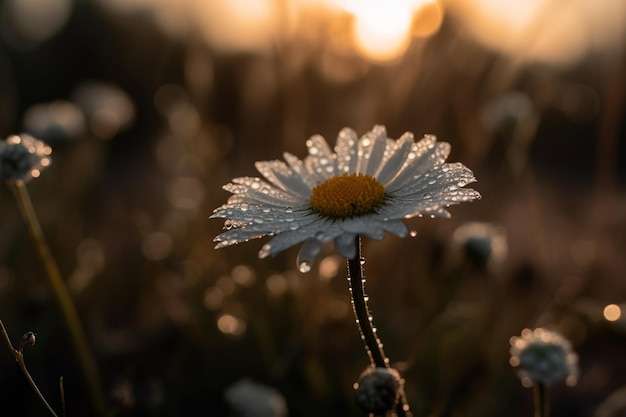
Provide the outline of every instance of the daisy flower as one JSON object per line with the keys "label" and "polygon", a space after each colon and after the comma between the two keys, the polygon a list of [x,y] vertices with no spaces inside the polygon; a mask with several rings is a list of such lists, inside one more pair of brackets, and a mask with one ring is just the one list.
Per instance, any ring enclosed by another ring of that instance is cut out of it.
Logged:
{"label": "daisy flower", "polygon": [[276,254],[292,246],[303,243],[298,258],[299,269],[304,272],[309,271],[313,260],[325,243],[333,241],[337,251],[349,260],[356,256],[355,238],[361,234],[377,240],[382,239],[385,231],[401,237],[407,236],[408,230],[403,220],[414,216],[449,217],[448,206],[481,198],[477,190],[462,188],[475,181],[472,171],[460,163],[444,163],[450,151],[450,144],[437,141],[434,135],[426,135],[417,143],[409,131],[396,140],[388,138],[384,126],[375,126],[359,139],[353,129],[345,128],[339,133],[334,152],[322,136],[315,135],[306,142],[308,155],[303,161],[288,153],[283,154],[285,161],[278,160],[257,162],[255,166],[264,178],[250,177],[235,178],[223,188],[233,194],[226,204],[216,209],[210,218],[225,218],[224,232],[215,237],[216,249],[265,236],[273,238],[260,249],[259,258]]}

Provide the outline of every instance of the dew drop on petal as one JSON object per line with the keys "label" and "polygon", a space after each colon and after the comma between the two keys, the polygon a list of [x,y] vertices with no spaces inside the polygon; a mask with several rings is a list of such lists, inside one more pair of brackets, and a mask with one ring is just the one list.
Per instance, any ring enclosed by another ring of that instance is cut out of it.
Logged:
{"label": "dew drop on petal", "polygon": [[307,261],[302,261],[298,266],[299,271],[303,273],[306,273],[310,271],[311,269],[311,263]]}
{"label": "dew drop on petal", "polygon": [[267,258],[265,257],[269,256],[271,248],[271,246],[269,243],[264,245],[263,246],[259,252],[258,256],[259,256],[260,259]]}

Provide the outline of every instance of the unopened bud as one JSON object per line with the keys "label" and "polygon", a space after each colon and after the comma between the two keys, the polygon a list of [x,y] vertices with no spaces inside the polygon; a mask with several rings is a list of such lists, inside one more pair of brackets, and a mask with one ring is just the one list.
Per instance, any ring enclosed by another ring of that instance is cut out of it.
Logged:
{"label": "unopened bud", "polygon": [[384,415],[396,405],[399,398],[400,379],[398,374],[395,370],[382,367],[370,368],[361,375],[359,382],[355,384],[355,398],[357,405],[364,411],[376,415]]}
{"label": "unopened bud", "polygon": [[29,331],[22,336],[20,340],[20,347],[19,345],[20,352],[26,346],[31,346],[35,345],[36,337],[35,333]]}

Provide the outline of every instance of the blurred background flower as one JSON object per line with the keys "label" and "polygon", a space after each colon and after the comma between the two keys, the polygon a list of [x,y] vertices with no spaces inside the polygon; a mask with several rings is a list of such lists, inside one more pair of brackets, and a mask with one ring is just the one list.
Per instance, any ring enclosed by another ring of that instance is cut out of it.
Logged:
{"label": "blurred background flower", "polygon": [[[415,415],[530,416],[533,403],[508,365],[508,338],[523,328],[550,327],[567,334],[580,358],[581,378],[575,388],[551,388],[553,413],[575,417],[619,408],[599,407],[626,384],[624,305],[626,298],[626,218],[624,188],[626,181],[626,4],[620,0],[537,0],[515,3],[505,0],[250,0],[242,1],[160,0],[5,0],[0,6],[0,135],[25,132],[54,144],[54,164],[28,188],[52,250],[73,294],[100,364],[116,415],[228,415],[225,389],[243,378],[265,382],[282,392],[292,416],[361,415],[353,400],[352,385],[365,359],[351,313],[343,262],[329,247],[307,277],[293,270],[293,251],[259,262],[255,244],[213,251],[211,241],[221,227],[207,218],[229,195],[220,186],[236,176],[256,176],[253,161],[279,159],[284,151],[303,158],[306,138],[318,132],[334,144],[334,135],[347,125],[362,133],[375,124],[385,125],[390,136],[431,133],[452,144],[452,159],[473,168],[482,201],[452,211],[452,220],[411,220],[412,239],[387,238],[363,244],[370,301],[386,350],[405,379],[407,397]],[[76,360],[68,355],[63,327],[7,188],[0,188],[0,316],[14,338],[32,329],[38,344],[27,352],[29,366],[48,398],[56,398],[58,377],[64,375],[68,415],[89,415],[84,388],[78,384]],[[10,355],[0,355],[0,390],[27,415],[42,414]],[[492,249],[485,268],[478,268],[457,250],[461,242],[489,243]],[[458,236],[467,222],[480,222],[488,233]]]}

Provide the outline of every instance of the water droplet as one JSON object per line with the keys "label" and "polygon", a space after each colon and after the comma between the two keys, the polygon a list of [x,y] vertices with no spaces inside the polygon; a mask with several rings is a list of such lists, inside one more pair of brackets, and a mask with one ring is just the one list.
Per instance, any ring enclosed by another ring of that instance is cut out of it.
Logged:
{"label": "water droplet", "polygon": [[302,261],[298,266],[299,271],[303,273],[306,273],[310,271],[311,269],[311,263],[307,261]]}
{"label": "water droplet", "polygon": [[459,181],[458,182],[458,186],[461,187],[465,187],[463,186],[467,185],[467,182],[465,180],[461,180]]}
{"label": "water droplet", "polygon": [[285,212],[288,213],[293,213],[293,209],[291,207],[287,207],[286,209],[285,207]]}
{"label": "water droplet", "polygon": [[366,258],[362,257],[360,259],[360,264],[363,265],[365,264],[365,259]]}
{"label": "water droplet", "polygon": [[258,256],[259,256],[260,259],[267,258],[265,257],[269,256],[271,248],[271,246],[269,243],[264,245],[263,246],[260,251]]}
{"label": "water droplet", "polygon": [[413,230],[411,230],[409,234],[411,238],[412,237],[416,237],[417,235],[417,231]]}
{"label": "water droplet", "polygon": [[300,226],[296,223],[292,223],[289,225],[289,229],[293,231],[293,230],[297,230],[299,227]]}

